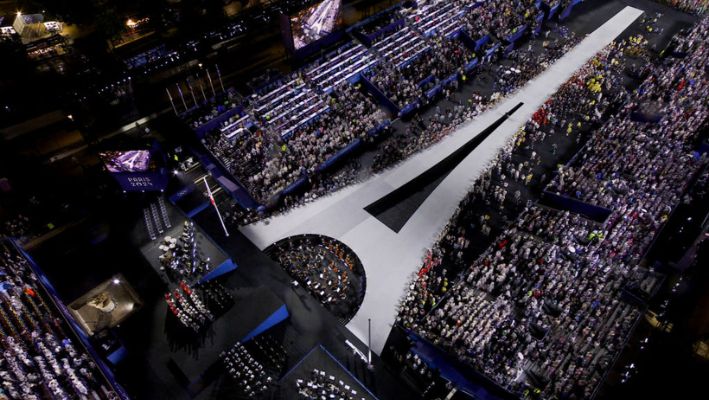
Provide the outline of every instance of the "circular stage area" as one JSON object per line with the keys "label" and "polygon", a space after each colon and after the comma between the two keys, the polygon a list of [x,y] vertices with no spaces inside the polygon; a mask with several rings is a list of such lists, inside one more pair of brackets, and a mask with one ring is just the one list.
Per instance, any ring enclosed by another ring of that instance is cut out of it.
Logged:
{"label": "circular stage area", "polygon": [[363,300],[366,287],[366,279],[364,269],[359,259],[351,249],[336,239],[319,235],[298,235],[281,240],[267,248],[265,252],[273,259],[278,262],[287,273],[294,279],[294,283],[305,288],[331,312],[337,317],[346,323],[355,315]]}

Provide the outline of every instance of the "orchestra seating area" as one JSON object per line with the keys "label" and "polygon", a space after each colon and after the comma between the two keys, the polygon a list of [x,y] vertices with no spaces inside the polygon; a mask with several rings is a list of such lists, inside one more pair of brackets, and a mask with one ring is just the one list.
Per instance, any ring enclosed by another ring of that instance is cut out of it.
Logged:
{"label": "orchestra seating area", "polygon": [[364,275],[364,271],[358,258],[348,247],[333,239],[315,235],[300,237],[293,237],[277,243],[268,251],[273,259],[279,263],[282,267],[293,279],[294,284],[304,287],[320,302],[341,320],[348,321],[357,311],[362,301],[366,287],[366,279]]}

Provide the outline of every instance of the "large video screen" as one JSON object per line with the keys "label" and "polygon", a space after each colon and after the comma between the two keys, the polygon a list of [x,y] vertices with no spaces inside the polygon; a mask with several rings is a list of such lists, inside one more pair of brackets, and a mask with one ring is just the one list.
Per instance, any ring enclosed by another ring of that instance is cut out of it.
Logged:
{"label": "large video screen", "polygon": [[295,50],[300,49],[324,37],[340,28],[343,24],[342,13],[342,0],[325,0],[314,5],[298,13],[290,18],[291,31]]}
{"label": "large video screen", "polygon": [[130,151],[108,151],[100,153],[101,158],[108,171],[113,173],[134,172],[146,172],[150,167],[151,156],[149,150],[132,150]]}

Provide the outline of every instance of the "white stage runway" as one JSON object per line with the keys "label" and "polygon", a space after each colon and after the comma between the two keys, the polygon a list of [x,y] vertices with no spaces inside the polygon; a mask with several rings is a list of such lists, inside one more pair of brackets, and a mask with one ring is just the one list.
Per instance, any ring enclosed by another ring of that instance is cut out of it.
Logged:
{"label": "white stage runway", "polygon": [[[641,15],[643,11],[630,7],[626,7],[591,34],[539,76],[528,83],[514,95],[460,128],[440,142],[408,159],[394,168],[372,177],[366,181],[341,190],[333,194],[269,220],[244,227],[240,230],[262,250],[280,239],[299,234],[319,234],[336,238],[350,247],[359,257],[366,271],[367,289],[362,306],[347,327],[365,343],[367,342],[367,319],[372,319],[372,349],[377,353],[381,352],[396,316],[396,308],[410,280],[420,268],[427,249],[431,248],[476,178],[498,151],[525,123],[546,100],[585,63],[618,36]],[[397,234],[367,212],[364,208],[424,172],[481,132],[520,102],[525,103],[458,165],[441,183],[425,201]]]}

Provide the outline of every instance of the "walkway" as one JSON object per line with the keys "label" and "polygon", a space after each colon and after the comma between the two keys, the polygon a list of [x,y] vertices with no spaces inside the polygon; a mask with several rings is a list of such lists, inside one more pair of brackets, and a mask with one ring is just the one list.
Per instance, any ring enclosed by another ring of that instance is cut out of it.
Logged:
{"label": "walkway", "polygon": [[[412,276],[419,270],[424,254],[435,242],[473,182],[500,149],[550,96],[584,64],[625,30],[641,15],[642,11],[632,7],[625,7],[540,75],[528,83],[517,93],[465,125],[434,146],[413,156],[395,167],[369,179],[283,215],[242,228],[242,232],[262,250],[280,239],[299,234],[320,234],[335,238],[346,244],[358,255],[364,266],[367,278],[367,291],[361,308],[346,327],[366,344],[368,319],[372,319],[372,349],[380,354],[396,316],[396,308]],[[521,102],[522,106],[459,164],[438,186],[397,234],[367,212],[364,208],[427,170],[483,131]]]}

